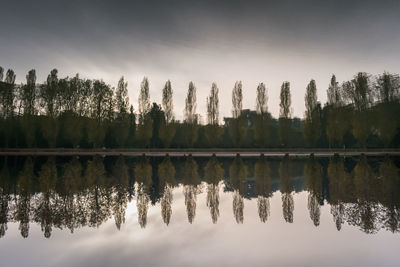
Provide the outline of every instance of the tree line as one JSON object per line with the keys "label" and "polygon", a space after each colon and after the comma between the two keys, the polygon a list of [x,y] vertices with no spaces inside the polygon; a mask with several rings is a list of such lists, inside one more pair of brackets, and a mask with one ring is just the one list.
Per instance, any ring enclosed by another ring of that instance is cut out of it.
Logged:
{"label": "tree line", "polygon": [[122,76],[115,88],[101,80],[81,79],[77,73],[74,77],[59,78],[57,69],[53,69],[43,83],[36,83],[36,70],[30,70],[26,76],[26,84],[15,84],[15,72],[10,69],[4,74],[4,69],[0,66],[0,147],[74,147],[93,148],[108,147],[183,148],[206,148],[305,147],[400,147],[400,82],[399,75],[386,72],[377,76],[373,76],[363,72],[357,73],[351,80],[339,83],[333,74],[327,89],[327,102],[322,106],[317,97],[317,87],[314,79],[306,86],[304,119],[293,117],[290,81],[283,82],[280,91],[280,107],[279,118],[273,118],[268,111],[268,89],[264,83],[260,83],[256,89],[255,110],[243,109],[243,90],[241,81],[236,82],[232,91],[232,117],[225,118],[222,125],[219,113],[219,90],[216,83],[212,83],[209,95],[206,100],[207,107],[206,122],[202,123],[197,108],[196,86],[193,82],[189,82],[185,105],[183,121],[175,120],[174,112],[172,83],[168,80],[162,90],[162,104],[150,103],[149,79],[145,76],[140,86],[137,111],[130,103],[128,96],[128,84]]}
{"label": "tree line", "polygon": [[2,158],[0,173],[0,238],[6,234],[8,222],[19,223],[18,229],[24,238],[28,237],[30,224],[35,223],[40,225],[45,237],[49,238],[53,228],[73,230],[83,227],[98,227],[113,217],[118,231],[125,222],[125,216],[128,203],[136,199],[138,222],[142,228],[146,227],[148,211],[151,205],[159,204],[163,222],[168,225],[172,216],[173,192],[179,188],[183,193],[188,222],[193,223],[196,217],[198,195],[204,191],[212,223],[217,223],[220,216],[220,191],[231,194],[234,220],[239,224],[244,223],[244,198],[253,199],[261,222],[266,223],[270,216],[270,199],[279,190],[281,198],[283,218],[288,223],[294,223],[294,192],[307,191],[307,204],[310,220],[316,227],[320,225],[321,207],[327,199],[336,228],[339,232],[344,223],[360,228],[364,233],[375,233],[384,228],[394,233],[400,231],[400,174],[398,166],[388,157],[383,159],[377,164],[371,164],[365,156],[360,156],[356,162],[336,155],[329,160],[315,158],[312,154],[308,159],[299,161],[286,156],[278,160],[268,159],[262,155],[258,158],[244,159],[238,155],[234,158],[218,158],[214,156],[207,159],[196,159],[190,156],[178,159],[137,157],[133,160],[122,156],[104,159],[99,156],[85,159],[81,158],[33,158],[29,157],[17,158]]}

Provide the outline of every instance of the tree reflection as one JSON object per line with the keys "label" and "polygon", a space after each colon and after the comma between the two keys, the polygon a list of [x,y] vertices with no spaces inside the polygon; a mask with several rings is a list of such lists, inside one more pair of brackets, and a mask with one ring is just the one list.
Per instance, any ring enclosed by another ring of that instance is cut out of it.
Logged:
{"label": "tree reflection", "polygon": [[9,182],[10,178],[9,170],[8,169],[7,158],[6,158],[1,171],[0,176],[0,209],[0,238],[4,236],[8,228],[7,223],[8,225],[9,200],[10,202],[10,186]]}
{"label": "tree reflection", "polygon": [[196,213],[196,206],[197,196],[200,192],[200,188],[198,186],[200,182],[198,172],[198,166],[196,162],[190,154],[185,162],[184,169],[184,186],[183,190],[185,198],[185,202],[187,213],[189,223],[193,223]]}
{"label": "tree reflection", "polygon": [[215,154],[214,153],[207,163],[205,167],[205,179],[207,183],[207,207],[209,207],[212,220],[214,224],[217,222],[219,215],[219,183],[223,176],[224,171]]}
{"label": "tree reflection", "polygon": [[248,170],[246,165],[244,163],[239,154],[237,154],[230,167],[229,172],[231,185],[234,190],[233,199],[233,212],[237,223],[243,223],[243,219],[244,219],[243,215],[244,205],[243,196],[246,192],[246,186],[248,174]]}
{"label": "tree reflection", "polygon": [[58,175],[55,159],[54,157],[50,157],[47,161],[42,167],[39,173],[38,180],[39,178],[39,186],[42,193],[39,197],[39,202],[37,207],[35,211],[35,221],[38,221],[40,224],[45,237],[48,238],[51,236],[52,228],[54,221],[54,215],[55,209],[54,204],[56,201],[55,196],[55,192]]}
{"label": "tree reflection", "polygon": [[384,161],[380,166],[379,170],[379,174],[382,181],[382,188],[381,192],[382,198],[382,203],[385,207],[386,213],[388,215],[383,218],[383,223],[384,227],[392,232],[399,232],[400,224],[400,180],[399,169],[387,156]]}
{"label": "tree reflection", "polygon": [[175,178],[175,172],[176,174],[175,168],[170,159],[169,155],[167,154],[163,161],[158,167],[158,174],[159,178],[160,188],[163,188],[163,194],[161,200],[161,212],[164,223],[168,225],[170,221],[172,213],[172,206],[173,196],[172,192],[174,184],[176,183]]}
{"label": "tree reflection", "polygon": [[89,214],[88,219],[89,226],[94,227],[98,227],[112,215],[110,210],[111,204],[111,194],[109,189],[106,185],[107,176],[102,158],[100,156],[96,156],[88,162],[85,177],[87,187],[88,209]]}
{"label": "tree reflection", "polygon": [[[137,197],[138,222],[143,229],[147,223],[147,216],[150,200],[149,194],[152,183],[152,166],[145,156],[138,159],[133,170],[136,183],[130,182],[128,167],[123,156],[104,160],[99,155],[87,160],[74,157],[67,161],[63,158],[57,159],[50,157],[42,161],[40,157],[35,163],[29,156],[20,166],[20,160],[2,160],[0,175],[0,235],[4,236],[10,223],[18,224],[21,236],[25,238],[29,236],[31,222],[39,224],[45,237],[50,238],[53,228],[74,230],[83,227],[98,227],[112,217],[118,230],[125,221],[125,216],[132,183]],[[346,161],[338,155],[334,155],[327,166],[328,190],[323,190],[323,162],[311,155],[304,166],[305,188],[309,193],[307,206],[311,219],[316,227],[320,222],[320,207],[324,200],[323,192],[327,192],[328,199],[336,228],[340,230],[344,222],[369,234],[385,229],[393,233],[399,232],[400,212],[400,177],[397,162],[387,157],[382,160],[373,157],[371,165],[367,157],[361,156],[349,174],[345,168],[351,169],[352,158]],[[233,160],[229,169],[229,182],[225,189],[233,189],[233,213],[237,223],[244,223],[244,196],[257,203],[258,215],[262,222],[266,222],[270,215],[269,199],[272,194],[271,174],[273,170],[264,156],[260,156],[254,163],[254,193],[251,187],[247,188],[249,172],[246,165],[238,154]],[[220,213],[220,184],[224,174],[220,159],[213,155],[204,165],[204,180],[206,184],[206,202],[213,224],[218,221]],[[196,213],[196,204],[201,185],[197,163],[192,156],[188,156],[182,164],[183,190],[187,214],[189,223],[193,223]],[[158,184],[161,194],[161,215],[165,224],[169,225],[172,214],[172,194],[175,181],[175,166],[167,155],[158,167]],[[298,174],[297,164],[292,164],[287,154],[279,164],[280,189],[282,200],[283,216],[286,222],[293,222],[294,203],[293,198],[294,187],[292,170]],[[381,163],[374,172],[377,160]]]}
{"label": "tree reflection", "polygon": [[254,167],[255,185],[257,196],[257,204],[259,217],[262,222],[266,222],[270,214],[270,207],[269,198],[271,195],[271,185],[270,168],[268,163],[266,159],[263,154],[262,154],[256,163]]}
{"label": "tree reflection", "polygon": [[378,180],[373,172],[371,167],[368,163],[365,155],[362,155],[359,161],[355,167],[353,171],[355,193],[357,197],[357,201],[354,206],[349,209],[349,223],[355,225],[359,225],[364,232],[369,233],[376,233],[378,229],[377,224],[378,207],[377,204],[377,196]]}
{"label": "tree reflection", "polygon": [[137,202],[136,202],[138,214],[138,221],[141,228],[145,228],[147,223],[147,215],[150,198],[149,195],[149,189],[152,183],[152,168],[144,154],[136,165],[135,164],[134,172],[137,183]]}
{"label": "tree reflection", "polygon": [[345,170],[344,164],[344,160],[336,153],[331,160],[328,166],[329,189],[330,195],[331,215],[332,213],[337,230],[340,231],[345,218],[344,219],[345,213],[345,207],[343,201],[344,194],[346,193],[346,188],[349,187],[349,179],[348,175]]}
{"label": "tree reflection", "polygon": [[30,156],[25,160],[23,168],[19,174],[18,181],[18,189],[19,197],[17,201],[17,207],[16,220],[20,222],[19,227],[20,233],[23,238],[27,238],[29,234],[29,227],[31,208],[31,199],[32,195],[33,183],[35,179],[34,169],[34,165]]}
{"label": "tree reflection", "polygon": [[128,193],[129,177],[128,168],[126,164],[123,156],[119,156],[112,170],[113,183],[114,187],[112,206],[113,214],[116,226],[119,231],[121,226],[121,225],[125,223],[125,212],[127,207],[128,197]]}
{"label": "tree reflection", "polygon": [[65,219],[65,224],[68,229],[73,233],[75,228],[82,224],[86,224],[86,216],[81,216],[85,209],[83,206],[85,202],[81,200],[84,197],[83,194],[79,193],[82,186],[82,166],[80,162],[77,158],[74,158],[64,166],[63,181],[63,191],[61,195],[63,199],[64,205],[63,212],[63,216]]}
{"label": "tree reflection", "polygon": [[294,190],[291,180],[290,167],[291,169],[289,156],[287,153],[283,158],[281,162],[279,167],[280,185],[280,189],[282,196],[282,200],[283,216],[286,222],[293,223],[294,200],[293,197],[292,193]]}
{"label": "tree reflection", "polygon": [[306,189],[309,193],[308,198],[308,202],[307,207],[309,211],[311,219],[316,227],[320,224],[320,204],[323,200],[322,191],[322,182],[323,172],[321,164],[316,160],[313,154],[311,154],[309,159],[306,163],[304,169],[305,181],[305,185]]}

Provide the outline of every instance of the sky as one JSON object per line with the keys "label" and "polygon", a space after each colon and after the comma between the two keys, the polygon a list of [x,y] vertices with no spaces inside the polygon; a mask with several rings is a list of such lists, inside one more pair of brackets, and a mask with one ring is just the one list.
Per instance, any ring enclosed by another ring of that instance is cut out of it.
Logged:
{"label": "sky", "polygon": [[237,1],[233,0],[197,1],[97,1],[19,0],[7,1],[1,0],[0,67],[13,69],[17,75],[17,83],[25,82],[25,76],[30,69],[35,68],[39,82],[43,82],[52,68],[59,69],[59,77],[73,76],[78,72],[82,78],[102,79],[114,87],[122,75],[127,79],[130,101],[136,111],[140,84],[144,76],[150,78],[150,100],[161,104],[161,91],[166,81],[170,78],[174,92],[175,115],[178,120],[182,118],[188,83],[193,80],[197,88],[198,113],[206,114],[206,99],[213,81],[219,86],[220,118],[231,115],[231,92],[236,80],[241,80],[243,84],[243,108],[255,109],[256,86],[261,82],[267,85],[269,98],[268,108],[274,117],[279,116],[279,92],[282,81],[290,81],[291,87],[293,116],[303,117],[305,88],[312,78],[317,82],[318,98],[322,103],[326,103],[326,91],[332,74],[336,75],[339,82],[351,79],[357,72],[362,71],[375,75],[385,71],[400,73],[400,2],[395,0],[368,1]]}

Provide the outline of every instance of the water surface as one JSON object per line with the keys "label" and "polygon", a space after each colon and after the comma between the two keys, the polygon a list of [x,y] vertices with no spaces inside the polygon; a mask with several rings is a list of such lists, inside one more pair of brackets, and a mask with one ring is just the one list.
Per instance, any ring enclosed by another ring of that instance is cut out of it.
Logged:
{"label": "water surface", "polygon": [[266,266],[398,266],[400,262],[398,258],[400,209],[400,183],[398,158],[364,156],[347,158],[336,156],[329,158],[262,157],[244,158],[237,156],[233,158],[155,157],[94,157],[13,157],[1,158],[0,188],[1,192],[0,224],[1,228],[0,251],[2,266]]}

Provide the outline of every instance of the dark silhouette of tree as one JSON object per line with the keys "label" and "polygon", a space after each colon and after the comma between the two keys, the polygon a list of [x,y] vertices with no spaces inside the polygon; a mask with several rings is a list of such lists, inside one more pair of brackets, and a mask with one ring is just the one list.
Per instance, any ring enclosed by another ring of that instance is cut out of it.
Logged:
{"label": "dark silhouette of tree", "polygon": [[164,111],[164,118],[161,123],[159,131],[159,136],[162,141],[164,145],[164,147],[169,147],[173,138],[174,137],[176,132],[174,119],[173,106],[173,91],[171,86],[171,82],[168,80],[165,85],[163,89],[162,96],[162,107]]}
{"label": "dark silhouette of tree", "polygon": [[35,103],[37,94],[36,81],[36,73],[34,69],[31,69],[26,77],[27,81],[25,85],[19,87],[19,98],[23,111],[23,116],[21,119],[21,127],[25,135],[25,140],[28,147],[32,146],[35,140],[35,133],[36,129],[35,124],[34,115],[36,115],[36,107]]}
{"label": "dark silhouette of tree", "polygon": [[9,145],[9,141],[13,134],[15,101],[16,97],[15,75],[13,70],[9,69],[6,74],[4,82],[0,82],[0,123],[4,122],[4,126],[0,126],[0,132],[3,132],[4,143],[6,147]]}
{"label": "dark silhouette of tree", "polygon": [[212,221],[214,224],[217,222],[219,215],[219,182],[222,180],[224,172],[222,165],[219,163],[217,158],[214,153],[207,163],[204,169],[204,173],[205,179],[207,183],[207,207],[209,207]]}
{"label": "dark silhouette of tree", "polygon": [[343,138],[345,134],[350,128],[350,122],[348,118],[351,114],[348,110],[344,105],[344,93],[342,87],[339,86],[335,75],[332,75],[331,81],[327,91],[328,101],[326,120],[326,134],[328,138],[329,144],[335,146],[341,146],[343,142]]}
{"label": "dark silhouette of tree", "polygon": [[257,88],[256,106],[257,116],[254,123],[254,139],[260,146],[265,147],[270,133],[269,125],[270,123],[270,115],[268,111],[267,101],[268,102],[267,90],[264,84],[260,83]]}
{"label": "dark silhouette of tree", "polygon": [[247,188],[246,188],[248,176],[248,169],[241,158],[239,154],[237,154],[231,165],[229,170],[230,182],[234,190],[233,197],[233,211],[235,219],[237,223],[243,223],[244,218],[243,215],[244,205],[243,196],[246,192]]}
{"label": "dark silhouette of tree", "polygon": [[200,188],[198,186],[200,182],[198,171],[198,166],[196,162],[193,157],[189,155],[186,160],[184,166],[183,174],[184,176],[184,180],[183,191],[185,198],[185,202],[187,213],[189,223],[192,224],[194,220],[196,213],[196,208],[197,196],[200,192]]}
{"label": "dark silhouette of tree", "polygon": [[163,220],[166,225],[168,225],[170,221],[172,213],[172,206],[173,196],[172,192],[174,184],[176,183],[175,176],[175,168],[170,159],[168,153],[162,162],[158,167],[158,171],[159,181],[160,188],[163,188],[163,194],[161,200],[161,211]]}
{"label": "dark silhouette of tree", "polygon": [[136,202],[138,214],[138,221],[141,228],[145,228],[147,224],[147,217],[148,207],[150,199],[149,194],[149,189],[152,183],[152,167],[149,163],[144,154],[134,168],[134,173],[137,184],[137,202]]}
{"label": "dark silhouette of tree", "polygon": [[282,160],[279,167],[280,185],[280,189],[282,196],[282,200],[283,216],[286,222],[293,223],[294,200],[293,197],[292,192],[294,191],[294,187],[291,180],[291,176],[290,171],[291,169],[289,156],[287,153]]}
{"label": "dark silhouette of tree", "polygon": [[37,93],[36,82],[36,72],[34,69],[30,70],[26,76],[26,85],[21,86],[19,96],[23,110],[24,115],[35,115],[36,113],[36,105],[35,107]]}
{"label": "dark silhouette of tree", "polygon": [[184,136],[186,145],[189,147],[193,147],[193,146],[196,142],[198,138],[198,114],[196,113],[197,103],[196,92],[196,88],[193,82],[190,82],[189,85],[187,96],[185,103],[184,118],[184,128],[185,134]]}
{"label": "dark silhouette of tree", "polygon": [[347,100],[352,103],[352,105],[354,108],[352,124],[352,133],[356,139],[357,139],[361,146],[365,147],[367,139],[370,133],[369,111],[368,109],[373,101],[373,93],[372,88],[370,84],[370,78],[368,74],[360,72],[354,77],[352,81],[344,83],[343,86],[344,94]]}
{"label": "dark silhouette of tree", "polygon": [[242,81],[237,81],[232,91],[232,114],[233,118],[230,121],[228,126],[229,128],[229,133],[232,140],[234,147],[238,147],[242,146],[247,134],[247,122],[245,118],[242,114],[242,103],[243,99],[242,88]]}
{"label": "dark silhouette of tree", "polygon": [[219,90],[216,84],[217,83],[213,83],[211,89],[210,94],[207,98],[207,117],[206,136],[208,143],[209,144],[213,147],[215,147],[218,143],[220,139],[223,132],[223,130],[219,125],[219,99],[218,94]]}
{"label": "dark silhouette of tree", "polygon": [[269,198],[271,195],[271,183],[270,168],[268,163],[263,153],[255,164],[254,167],[255,186],[257,195],[257,202],[258,212],[261,222],[266,222],[270,214],[270,207]]}
{"label": "dark silhouette of tree", "polygon": [[306,111],[305,112],[304,135],[306,139],[311,146],[315,146],[316,143],[321,135],[321,108],[317,100],[317,90],[315,80],[311,80],[306,89],[305,102]]}
{"label": "dark silhouette of tree", "polygon": [[151,138],[152,138],[153,128],[153,122],[149,113],[151,108],[150,103],[149,82],[145,76],[141,84],[141,88],[138,103],[139,101],[139,121],[136,136],[138,141],[141,142],[142,146],[148,146]]}
{"label": "dark silhouette of tree", "polygon": [[281,144],[286,147],[289,145],[289,135],[291,127],[291,113],[292,115],[291,106],[291,102],[290,83],[288,82],[283,82],[282,87],[281,85],[280,100],[280,105],[279,126],[279,136]]}
{"label": "dark silhouette of tree", "polygon": [[115,102],[117,113],[116,118],[113,123],[113,136],[116,140],[119,147],[123,147],[127,143],[127,139],[129,134],[129,116],[128,118],[129,104],[128,90],[127,87],[129,83],[125,82],[123,75],[119,80],[115,96]]}
{"label": "dark silhouette of tree", "polygon": [[311,154],[309,159],[306,163],[304,167],[305,183],[305,188],[309,193],[308,198],[308,202],[307,207],[309,211],[311,220],[312,220],[315,226],[319,226],[320,222],[320,213],[321,215],[320,207],[320,203],[323,202],[322,187],[323,172],[321,164],[315,159],[314,154]]}
{"label": "dark silhouette of tree", "polygon": [[95,80],[93,83],[93,89],[91,101],[92,118],[89,122],[88,129],[87,128],[89,142],[93,144],[93,147],[101,147],[104,141],[106,129],[105,128],[104,123],[108,116],[108,111],[112,97],[113,93],[109,85],[100,80]]}
{"label": "dark silhouette of tree", "polygon": [[385,146],[388,147],[395,136],[399,127],[400,123],[397,115],[400,110],[399,106],[400,94],[400,79],[398,75],[387,73],[389,72],[384,72],[383,74],[378,76],[377,81],[375,87],[375,91],[377,95],[379,102],[375,108],[374,126],[378,130],[380,139],[383,141]]}

